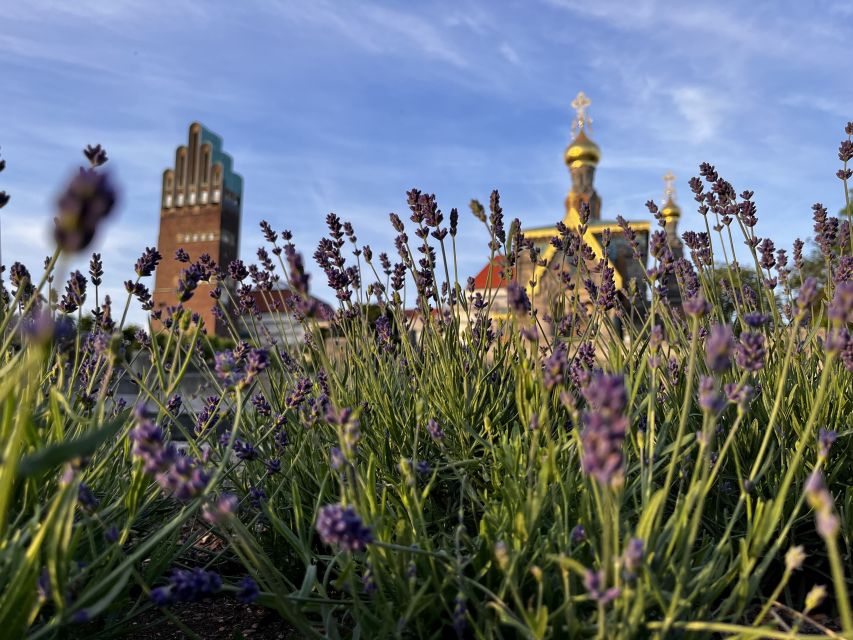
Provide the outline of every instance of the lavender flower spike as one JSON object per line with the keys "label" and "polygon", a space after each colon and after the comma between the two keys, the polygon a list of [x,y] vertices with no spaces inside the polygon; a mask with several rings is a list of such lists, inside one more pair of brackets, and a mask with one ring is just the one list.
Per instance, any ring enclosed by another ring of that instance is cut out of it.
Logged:
{"label": "lavender flower spike", "polygon": [[731,328],[726,325],[714,325],[711,329],[710,333],[705,343],[706,361],[708,368],[715,373],[721,373],[727,370],[731,365],[731,356],[734,346]]}
{"label": "lavender flower spike", "polygon": [[373,540],[373,535],[371,529],[365,525],[360,517],[351,506],[344,506],[340,504],[322,506],[316,522],[316,528],[323,542],[329,545],[338,545],[348,551],[363,551]]}
{"label": "lavender flower spike", "polygon": [[622,414],[627,404],[627,393],[622,376],[598,373],[582,391],[592,410],[583,414],[584,429],[581,434],[582,452],[581,463],[583,472],[594,477],[601,485],[616,488],[621,485],[624,479],[624,469],[622,446],[626,433],[628,421]]}
{"label": "lavender flower spike", "polygon": [[604,606],[618,597],[622,593],[618,587],[605,588],[604,584],[605,580],[605,575],[603,571],[597,571],[587,570],[583,582],[584,586],[591,598],[592,598]]}

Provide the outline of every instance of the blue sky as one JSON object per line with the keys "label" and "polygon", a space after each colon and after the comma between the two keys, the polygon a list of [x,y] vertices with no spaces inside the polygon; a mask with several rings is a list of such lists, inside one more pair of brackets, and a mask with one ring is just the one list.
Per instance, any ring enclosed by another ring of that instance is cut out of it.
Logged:
{"label": "blue sky", "polygon": [[[560,157],[571,135],[572,99],[581,88],[592,98],[593,136],[603,151],[596,182],[607,217],[647,218],[643,202],[661,195],[663,173],[673,170],[685,212],[681,229],[700,226],[686,183],[701,161],[710,161],[739,190],[754,189],[759,210],[759,235],[771,235],[780,247],[811,234],[809,205],[820,200],[835,212],[842,204],[836,148],[853,110],[849,47],[853,37],[853,5],[845,2],[693,2],[533,0],[513,2],[372,2],[280,1],[30,0],[3,3],[0,37],[0,150],[8,165],[0,184],[13,198],[2,212],[3,261],[23,260],[36,272],[50,250],[48,234],[56,192],[82,157],[79,150],[88,143],[103,143],[123,192],[122,207],[93,247],[104,252],[108,287],[122,300],[121,285],[143,247],[156,241],[161,176],[194,119],[220,134],[245,180],[242,256],[251,259],[261,239],[257,224],[262,218],[291,231],[309,259],[330,210],[353,222],[360,239],[378,251],[393,246],[387,213],[405,211],[405,191],[413,186],[436,194],[443,211],[463,210],[461,274],[475,273],[483,261],[484,232],[467,213],[467,201],[499,188],[507,217],[519,217],[529,227],[559,220],[570,177]],[[311,280],[318,294],[329,296],[320,273]]]}

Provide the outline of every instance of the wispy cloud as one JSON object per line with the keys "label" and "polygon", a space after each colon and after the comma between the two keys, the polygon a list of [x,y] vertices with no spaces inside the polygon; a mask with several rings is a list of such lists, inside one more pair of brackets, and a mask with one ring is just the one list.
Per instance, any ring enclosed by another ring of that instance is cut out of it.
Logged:
{"label": "wispy cloud", "polygon": [[688,124],[690,139],[693,144],[700,144],[709,140],[719,133],[721,123],[727,106],[716,93],[706,88],[695,86],[684,86],[670,89],[669,92],[678,112]]}
{"label": "wispy cloud", "polygon": [[319,25],[332,29],[355,46],[374,53],[398,54],[412,48],[430,58],[461,68],[467,68],[469,63],[466,57],[433,22],[414,13],[383,6],[366,3],[341,4],[318,0],[292,2],[287,0],[277,4],[279,13],[287,18],[304,24]]}
{"label": "wispy cloud", "polygon": [[807,94],[790,94],[781,98],[779,103],[806,112],[817,110],[839,118],[844,118],[853,119],[853,105],[821,95]]}
{"label": "wispy cloud", "polygon": [[514,47],[507,42],[503,42],[499,47],[499,51],[504,58],[514,65],[518,65],[521,63],[521,59],[518,53]]}

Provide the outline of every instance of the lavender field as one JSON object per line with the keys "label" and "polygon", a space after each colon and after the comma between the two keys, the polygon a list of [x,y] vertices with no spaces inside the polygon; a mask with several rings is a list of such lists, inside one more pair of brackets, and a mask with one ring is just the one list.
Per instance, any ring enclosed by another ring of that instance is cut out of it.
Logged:
{"label": "lavender field", "polygon": [[[56,203],[55,252],[41,270],[15,262],[3,272],[0,397],[0,625],[6,638],[113,638],[169,625],[188,636],[208,637],[180,621],[187,607],[253,603],[281,620],[290,638],[852,638],[853,536],[853,241],[849,206],[839,218],[813,205],[815,246],[776,247],[749,191],[739,192],[707,163],[689,185],[705,227],[683,232],[684,256],[673,254],[658,205],[647,203],[661,226],[651,231],[643,281],[622,289],[585,241],[590,208],[582,205],[577,227],[559,224],[550,244],[560,257],[562,289],[539,300],[519,274],[543,261],[539,248],[504,214],[497,191],[470,213],[442,212],[435,197],[414,189],[406,195],[406,215],[391,215],[396,244],[383,249],[361,245],[352,226],[330,213],[327,238],[301,253],[289,232],[265,223],[256,266],[144,250],[126,284],[127,300],[111,300],[99,290],[104,270],[96,253],[86,273],[64,269],[66,258],[85,252],[118,198],[103,148],[87,147],[87,162]],[[456,235],[465,224],[485,224],[485,249],[506,285],[506,312],[494,313],[496,292],[457,276]],[[183,263],[177,294],[184,305],[204,294],[229,334],[219,338],[183,305],[154,311],[149,282],[159,263],[175,258]],[[284,287],[291,293],[279,311],[282,326],[301,335],[288,341],[259,322],[258,302]],[[313,299],[303,256],[312,254],[337,296],[331,308]],[[839,146],[838,188],[849,193],[852,123]],[[149,311],[150,325],[128,330],[125,320],[130,303]],[[630,295],[643,297],[641,316],[625,312]],[[630,222],[611,231],[636,246]],[[748,265],[733,260],[746,244]],[[189,393],[188,375],[203,382]]]}

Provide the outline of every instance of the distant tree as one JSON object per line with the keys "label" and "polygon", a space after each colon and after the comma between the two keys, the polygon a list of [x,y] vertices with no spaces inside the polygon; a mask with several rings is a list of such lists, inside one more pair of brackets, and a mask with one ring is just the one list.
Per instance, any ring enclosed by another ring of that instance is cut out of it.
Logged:
{"label": "distant tree", "polygon": [[815,241],[811,238],[807,240],[803,253],[803,262],[800,270],[794,269],[792,287],[795,291],[801,286],[802,281],[810,277],[814,277],[817,281],[822,289],[827,281],[827,264],[826,259]]}
{"label": "distant tree", "polygon": [[713,274],[714,288],[719,298],[718,303],[721,307],[725,318],[730,322],[735,319],[738,305],[744,297],[748,298],[752,296],[756,298],[762,297],[761,304],[766,306],[766,295],[764,291],[763,278],[759,276],[753,268],[740,264],[735,267],[730,268],[723,264],[718,263],[714,268]]}

